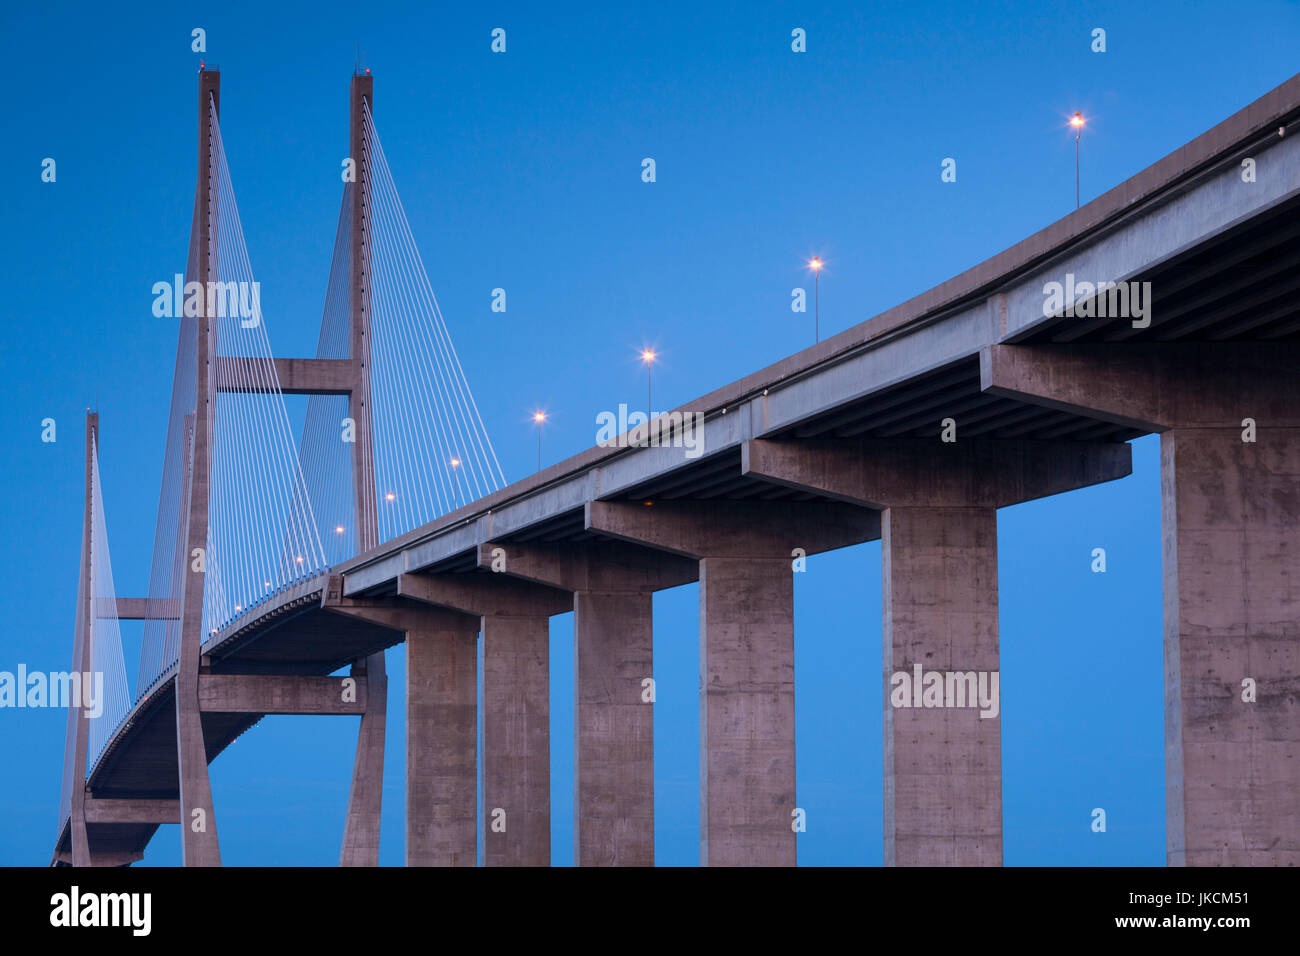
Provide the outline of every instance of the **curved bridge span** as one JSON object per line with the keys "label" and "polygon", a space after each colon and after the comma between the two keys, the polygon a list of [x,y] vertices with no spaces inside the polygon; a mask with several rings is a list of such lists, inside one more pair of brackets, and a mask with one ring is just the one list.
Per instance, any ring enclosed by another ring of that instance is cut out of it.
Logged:
{"label": "curved bridge span", "polygon": [[[281,391],[333,396],[361,412],[350,480],[355,557],[331,556],[225,620],[203,615],[202,576],[178,574],[178,650],[92,758],[70,723],[73,771],[53,862],[114,865],[136,861],[161,822],[181,822],[187,865],[221,861],[206,765],[268,713],[362,715],[341,863],[377,863],[386,689],[382,650],[406,644],[407,863],[474,866],[480,845],[488,865],[550,864],[548,617],[575,613],[576,853],[579,864],[654,864],[653,721],[641,693],[653,670],[651,600],[654,591],[699,581],[701,665],[701,863],[794,865],[793,560],[878,538],[883,543],[884,671],[998,672],[997,508],[1125,477],[1131,470],[1129,439],[1161,434],[1165,621],[1162,635],[1166,676],[1167,861],[1172,865],[1300,864],[1300,715],[1300,433],[1300,77],[1294,78],[1134,177],[1034,236],[902,305],[571,459],[402,528],[381,528],[384,478],[377,478],[364,410],[377,393],[355,370],[374,300],[355,281],[346,296],[353,347],[347,358],[270,359]],[[887,865],[1001,865],[1001,722],[968,709],[893,707],[885,690],[885,856]],[[372,160],[360,163],[344,257],[369,266]],[[378,155],[368,130],[370,77],[353,79],[354,156]],[[510,816],[504,833],[477,817],[475,790],[481,775],[485,804]],[[193,491],[209,449],[193,439],[187,502],[209,500]],[[188,546],[210,517],[191,508],[180,519]],[[1260,686],[1254,707],[1233,705],[1243,675]],[[202,77],[201,111],[208,111],[217,78]]]}

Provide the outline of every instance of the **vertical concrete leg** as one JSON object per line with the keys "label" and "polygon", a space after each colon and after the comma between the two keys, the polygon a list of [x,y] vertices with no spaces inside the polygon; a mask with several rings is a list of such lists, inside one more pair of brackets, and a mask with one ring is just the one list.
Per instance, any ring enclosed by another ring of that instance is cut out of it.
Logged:
{"label": "vertical concrete leg", "polygon": [[471,623],[456,629],[406,631],[407,678],[406,745],[406,862],[408,866],[477,866],[477,653],[478,621],[471,618]]}
{"label": "vertical concrete leg", "polygon": [[340,860],[340,866],[378,866],[386,727],[386,697],[387,683],[384,653],[380,652],[367,657],[364,669],[354,666],[352,673],[359,677],[364,673],[367,690],[367,706],[360,725]]}
{"label": "vertical concrete leg", "polygon": [[[1166,696],[1167,858],[1168,865],[1300,865],[1300,650],[1300,428],[1260,428],[1257,443],[1243,443],[1240,426],[1216,428],[1175,428],[1162,434],[1162,490]],[[1243,700],[1246,679],[1254,681],[1255,702]]]}
{"label": "vertical concrete leg", "polygon": [[176,707],[179,785],[181,806],[182,859],[184,866],[221,866],[221,858],[208,770],[206,747],[198,698],[198,646],[187,650],[183,647],[180,653],[176,683]]}
{"label": "vertical concrete leg", "polygon": [[484,688],[484,769],[483,774],[485,866],[550,866],[549,617],[484,616],[483,620]]}
{"label": "vertical concrete leg", "polygon": [[914,678],[916,664],[926,672],[998,672],[997,510],[987,507],[911,507],[887,509],[882,522],[884,701],[884,865],[1002,865],[1000,714],[982,719],[979,707],[893,707],[890,675],[902,671]]}
{"label": "vertical concrete leg", "polygon": [[581,866],[615,865],[652,867],[654,860],[653,704],[643,700],[643,680],[652,677],[652,594],[635,592],[575,592],[575,862]]}
{"label": "vertical concrete leg", "polygon": [[701,865],[796,865],[796,846],[792,812],[796,809],[795,776],[793,582],[789,558],[705,558],[700,561],[701,747]]}

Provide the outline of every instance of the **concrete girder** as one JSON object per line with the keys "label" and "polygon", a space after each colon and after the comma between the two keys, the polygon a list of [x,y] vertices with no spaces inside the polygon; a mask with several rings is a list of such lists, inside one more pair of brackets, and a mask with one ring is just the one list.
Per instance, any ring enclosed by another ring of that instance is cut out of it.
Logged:
{"label": "concrete girder", "polygon": [[980,350],[981,389],[990,394],[1159,433],[1175,427],[1242,427],[1243,418],[1253,418],[1260,427],[1300,427],[1300,347],[1293,343],[1190,343],[1102,345],[996,345]]}
{"label": "concrete girder", "polygon": [[742,447],[741,474],[879,509],[894,507],[1002,507],[1124,477],[1131,473],[1131,449],[1125,443],[971,440],[944,443],[936,439],[804,439],[787,441],[749,440]]}
{"label": "concrete girder", "polygon": [[871,509],[833,502],[749,502],[725,500],[693,501],[655,501],[650,505],[591,500],[585,508],[585,529],[693,558],[718,557],[771,557],[790,561],[793,548],[802,548],[806,554],[816,554],[878,538],[880,529],[879,515]]}
{"label": "concrete girder", "polygon": [[289,675],[200,674],[198,691],[199,709],[203,712],[263,714],[324,715],[361,715],[368,712],[369,690],[369,675],[363,673],[348,678]]}

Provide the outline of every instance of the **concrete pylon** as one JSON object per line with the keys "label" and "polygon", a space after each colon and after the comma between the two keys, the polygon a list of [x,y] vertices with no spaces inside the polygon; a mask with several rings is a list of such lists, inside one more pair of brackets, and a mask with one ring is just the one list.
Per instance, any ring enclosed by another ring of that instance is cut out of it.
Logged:
{"label": "concrete pylon", "polygon": [[574,859],[578,866],[652,866],[654,862],[653,592],[697,580],[696,561],[620,542],[589,542],[554,545],[489,541],[479,546],[479,567],[572,592],[574,617],[575,770]]}
{"label": "concrete pylon", "polygon": [[[350,86],[350,156],[354,161],[355,175],[348,214],[351,220],[349,331],[349,356],[352,372],[348,411],[354,426],[352,454],[355,536],[358,555],[379,545],[370,404],[371,160],[365,138],[365,112],[373,109],[373,76],[353,75]],[[341,866],[377,866],[382,807],[384,752],[386,736],[386,665],[383,651],[354,664],[353,672],[365,674],[369,688],[368,705],[359,729],[340,859]]]}
{"label": "concrete pylon", "polygon": [[[94,457],[98,439],[98,413],[88,412],[86,418],[85,451],[85,492],[83,516],[83,534],[79,592],[82,602],[77,611],[79,619],[74,646],[73,672],[89,676],[93,667],[93,632],[95,617],[93,610],[93,509],[94,505],[93,482]],[[70,774],[70,836],[71,858],[74,866],[90,866],[93,862],[89,841],[85,809],[86,799],[86,767],[88,756],[88,720],[80,697],[69,705],[67,732],[72,738],[73,763]]]}
{"label": "concrete pylon", "polygon": [[398,596],[480,617],[483,641],[483,859],[486,866],[550,866],[549,636],[549,616],[570,611],[569,595],[557,589],[483,573],[440,575],[402,574],[398,580]]}
{"label": "concrete pylon", "polygon": [[1300,693],[1300,348],[1294,343],[1226,343],[1039,346],[994,346],[981,353],[982,388],[990,393],[1161,433],[1167,814],[1168,865],[1300,865],[1300,710],[1294,704]]}
{"label": "concrete pylon", "polygon": [[870,510],[834,503],[758,503],[731,501],[658,501],[647,505],[594,501],[586,503],[586,529],[697,560],[700,586],[701,774],[701,865],[796,865],[795,792],[793,562],[800,551],[811,554],[875,538],[879,533],[879,516]]}
{"label": "concrete pylon", "polygon": [[[1125,476],[1131,472],[1130,449],[1122,444],[969,441],[945,442],[934,440],[842,440],[748,441],[742,448],[742,473],[774,483],[883,509],[882,532],[884,692],[884,865],[1002,865],[1000,705],[980,706],[981,700],[995,702],[999,667],[996,508]],[[929,679],[939,698],[922,694],[927,675]]]}
{"label": "concrete pylon", "polygon": [[[203,622],[212,445],[216,404],[212,316],[198,316],[195,412],[189,448],[188,498],[185,516],[185,549],[181,559],[185,562],[178,660],[175,691],[183,864],[187,866],[219,866],[221,861],[198,695],[199,674],[202,663]],[[199,144],[195,234],[195,280],[206,286],[216,275],[215,218],[219,215],[216,196],[213,116],[219,114],[220,73],[206,69],[200,75],[198,113]]]}

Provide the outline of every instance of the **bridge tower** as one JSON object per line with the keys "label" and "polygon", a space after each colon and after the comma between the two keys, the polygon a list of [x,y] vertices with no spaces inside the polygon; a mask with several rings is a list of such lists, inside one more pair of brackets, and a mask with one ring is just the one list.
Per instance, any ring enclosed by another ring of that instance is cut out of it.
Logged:
{"label": "bridge tower", "polygon": [[[81,599],[77,612],[79,619],[74,646],[73,672],[88,676],[92,669],[92,629],[95,617],[92,610],[93,594],[91,583],[93,508],[93,480],[94,458],[98,435],[98,414],[89,412],[86,417],[85,498],[79,592]],[[72,772],[70,778],[70,840],[73,866],[92,866],[85,809],[89,722],[81,704],[83,698],[69,703],[68,736],[74,738]]]}
{"label": "bridge tower", "polygon": [[[220,855],[199,702],[199,684],[206,570],[209,496],[216,395],[213,355],[213,322],[206,305],[197,319],[195,409],[188,468],[188,509],[185,521],[187,571],[184,576],[176,692],[177,745],[183,863],[187,866],[219,866]],[[219,115],[220,73],[214,69],[200,72],[198,114],[198,173],[190,268],[204,289],[215,275],[217,200],[213,124]]]}
{"label": "bridge tower", "polygon": [[[373,112],[373,76],[357,73],[351,78],[349,156],[354,160],[355,178],[350,194],[351,239],[350,260],[349,355],[353,371],[348,413],[354,425],[352,460],[355,536],[358,555],[379,545],[370,401],[370,317],[371,157],[366,135],[366,115]],[[367,708],[361,719],[340,861],[341,866],[378,866],[386,719],[386,677],[384,652],[380,651],[353,665],[352,674],[367,684]]]}

